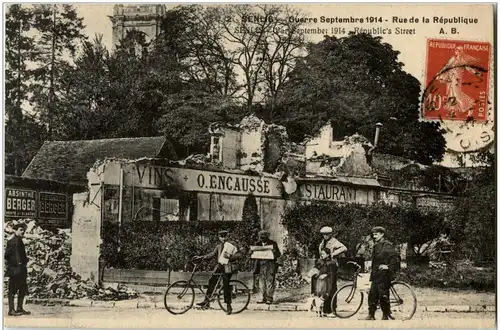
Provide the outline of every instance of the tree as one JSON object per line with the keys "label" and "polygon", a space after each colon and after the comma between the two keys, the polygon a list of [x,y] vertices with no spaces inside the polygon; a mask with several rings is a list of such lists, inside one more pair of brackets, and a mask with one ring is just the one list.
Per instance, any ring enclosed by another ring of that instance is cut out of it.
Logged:
{"label": "tree", "polygon": [[373,136],[375,123],[380,122],[384,124],[379,142],[380,152],[403,156],[427,164],[441,160],[444,153],[445,143],[443,132],[438,123],[418,122],[418,114],[420,85],[417,79],[403,70],[403,63],[398,61],[399,52],[394,50],[391,45],[381,42],[382,38],[364,34],[351,34],[347,37],[339,38],[326,36],[322,42],[308,45],[308,55],[297,64],[279,96],[275,119],[276,123],[286,126],[291,137],[296,142],[300,142],[308,135],[315,135],[330,119],[334,130],[334,137],[339,139],[357,132],[369,138]]}
{"label": "tree", "polygon": [[243,208],[243,212],[242,216],[243,226],[245,226],[249,229],[245,232],[251,235],[247,238],[247,242],[256,242],[258,239],[258,233],[261,228],[261,223],[260,218],[258,214],[258,208],[256,199],[253,194],[249,194],[245,200]]}
{"label": "tree", "polygon": [[162,105],[162,116],[157,124],[159,130],[180,145],[181,149],[177,151],[178,155],[186,157],[192,153],[205,153],[209,146],[210,138],[208,128],[211,123],[216,122],[235,123],[242,119],[241,108],[229,97],[223,97],[209,94],[204,91],[192,90],[187,90],[170,96]]}
{"label": "tree", "polygon": [[113,134],[112,125],[118,114],[113,112],[111,107],[109,67],[110,57],[109,53],[102,42],[102,35],[96,35],[92,42],[86,40],[82,44],[81,54],[74,59],[74,66],[64,72],[61,81],[67,91],[59,105],[69,111],[58,112],[56,132],[58,137],[64,140],[94,139],[112,137],[107,134]]}
{"label": "tree", "polygon": [[10,119],[19,121],[22,120],[23,112],[22,106],[24,101],[27,100],[27,96],[29,89],[29,79],[31,73],[27,66],[27,62],[33,60],[37,54],[34,42],[34,37],[28,35],[33,23],[33,12],[21,5],[15,4],[9,6],[6,18],[6,63],[5,70],[6,106],[7,114]]}
{"label": "tree", "polygon": [[267,96],[274,110],[275,99],[283,84],[287,79],[290,71],[295,64],[296,59],[302,49],[304,37],[301,27],[302,23],[298,20],[290,20],[291,17],[300,18],[302,13],[286,5],[224,5],[213,8],[214,16],[221,25],[224,31],[223,35],[231,52],[229,57],[242,74],[244,92],[242,96],[246,102],[247,110],[251,111],[254,102],[260,97]]}
{"label": "tree", "polygon": [[302,24],[300,19],[303,13],[288,6],[282,7],[271,33],[266,36],[266,40],[260,49],[260,54],[263,60],[263,79],[265,92],[264,95],[267,105],[268,113],[265,115],[267,120],[272,121],[274,116],[275,107],[280,93],[284,83],[290,78],[290,74],[294,68],[297,60],[301,58],[305,45],[304,34],[301,30]]}
{"label": "tree", "polygon": [[83,22],[83,18],[78,17],[76,10],[72,5],[35,5],[35,21],[34,26],[38,31],[40,36],[37,41],[40,53],[37,57],[36,63],[37,67],[34,71],[34,94],[31,101],[36,104],[35,108],[41,115],[40,117],[42,122],[47,125],[48,131],[48,140],[53,139],[53,135],[54,127],[57,127],[55,120],[58,111],[66,111],[57,105],[66,89],[61,80],[65,72],[70,68],[70,63],[66,58],[69,56],[74,57],[79,43],[86,38],[83,32],[84,27]]}
{"label": "tree", "polygon": [[451,237],[456,244],[455,250],[458,254],[457,257],[467,258],[477,263],[481,263],[486,261],[490,264],[494,264],[496,259],[496,212],[495,208],[496,202],[496,185],[495,174],[496,166],[495,155],[488,151],[482,151],[478,157],[477,162],[485,164],[474,176],[469,185],[467,190],[462,198],[456,201],[454,211],[449,218],[451,233]]}
{"label": "tree", "polygon": [[157,41],[157,47],[161,46],[167,52],[173,54],[178,63],[183,67],[184,77],[186,81],[196,85],[198,89],[204,90],[208,93],[226,96],[231,96],[239,91],[236,80],[235,66],[231,58],[232,55],[224,42],[223,31],[217,11],[198,5],[182,5],[169,10],[162,22],[162,33]]}
{"label": "tree", "polygon": [[5,42],[6,49],[5,58],[5,95],[6,135],[6,173],[11,173],[19,176],[28,163],[31,155],[27,144],[34,143],[38,145],[39,141],[39,137],[31,135],[28,140],[23,140],[25,129],[32,124],[26,122],[24,111],[30,90],[30,79],[33,72],[28,67],[27,62],[35,60],[37,53],[34,37],[29,34],[33,24],[34,15],[31,9],[18,4],[14,4],[7,7],[6,21]]}
{"label": "tree", "polygon": [[[108,94],[110,102],[109,106],[112,112],[116,113],[118,117],[113,120],[113,131],[115,136],[120,137],[154,136],[160,133],[158,122],[165,111],[163,104],[185,89],[186,85],[181,79],[182,69],[172,54],[167,51],[161,44],[153,42],[149,45],[142,44],[142,34],[131,32],[124,38],[111,58],[109,69],[110,88]],[[137,53],[138,48],[134,46],[135,51],[130,51],[133,44],[141,46],[143,52]]]}
{"label": "tree", "polygon": [[36,120],[28,115],[24,115],[21,125],[11,120],[7,120],[5,127],[5,173],[20,176],[26,168],[43,143],[46,137],[46,132],[45,127]]}

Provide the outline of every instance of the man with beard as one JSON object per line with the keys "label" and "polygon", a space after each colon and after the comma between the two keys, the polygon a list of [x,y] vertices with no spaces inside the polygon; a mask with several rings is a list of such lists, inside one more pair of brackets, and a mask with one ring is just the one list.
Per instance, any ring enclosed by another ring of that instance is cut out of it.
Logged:
{"label": "man with beard", "polygon": [[261,230],[258,235],[259,235],[260,241],[255,245],[260,246],[272,246],[273,259],[257,259],[255,262],[254,272],[260,274],[259,284],[261,288],[262,300],[257,302],[257,304],[273,304],[273,298],[275,287],[275,280],[278,267],[277,259],[281,256],[281,253],[278,246],[276,242],[270,239],[270,233],[264,230]]}

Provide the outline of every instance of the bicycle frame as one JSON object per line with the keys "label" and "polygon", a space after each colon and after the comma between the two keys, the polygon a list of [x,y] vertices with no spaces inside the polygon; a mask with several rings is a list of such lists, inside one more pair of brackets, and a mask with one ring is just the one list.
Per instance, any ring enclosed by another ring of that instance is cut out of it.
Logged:
{"label": "bicycle frame", "polygon": [[401,305],[403,303],[403,299],[401,299],[399,295],[397,293],[393,286],[391,284],[390,288],[390,292],[391,291],[393,295],[396,299],[390,299],[390,304]]}
{"label": "bicycle frame", "polygon": [[[357,289],[357,283],[359,274],[359,270],[355,272],[353,282],[353,286],[351,291],[346,300],[347,303],[350,303],[353,298],[355,293]],[[389,301],[391,305],[401,305],[403,302],[403,300],[398,294],[392,285],[391,284],[390,289],[390,290],[395,299],[390,299],[390,301]]]}
{"label": "bicycle frame", "polygon": [[218,276],[217,282],[213,291],[209,298],[206,293],[203,289],[201,285],[200,285],[194,280],[194,276],[198,267],[199,263],[194,263],[193,261],[194,267],[188,280],[187,279],[188,286],[186,286],[182,292],[178,295],[179,299],[185,294],[191,284],[194,287],[198,288],[208,301],[212,301],[215,300],[216,296],[216,292],[218,292],[218,288],[220,287],[222,278],[221,274],[216,274],[218,273],[212,274]]}
{"label": "bicycle frame", "polygon": [[[391,308],[391,312],[393,311],[393,307],[405,305],[406,304],[411,307],[408,311],[407,315],[403,316],[402,320],[408,320],[412,318],[417,308],[417,298],[410,285],[401,281],[392,281],[389,288],[389,301]],[[347,318],[356,314],[362,306],[364,294],[363,290],[358,292],[358,278],[360,275],[361,266],[353,262],[348,262],[348,264],[353,264],[356,268],[352,282],[344,285],[335,293],[334,298],[338,296],[341,291],[348,296],[345,299],[342,295],[342,301],[349,304],[357,297],[361,297],[359,303],[354,305],[352,310],[344,310],[349,314],[340,314],[335,311],[336,315],[341,318]],[[407,288],[412,296],[408,299],[405,295]],[[403,292],[403,298],[398,292],[400,285]],[[394,319],[390,314],[390,318]]]}
{"label": "bicycle frame", "polygon": [[351,290],[351,291],[346,299],[346,302],[349,303],[351,302],[355,295],[355,293],[357,289],[357,284],[358,278],[361,268],[356,263],[350,262],[347,264],[351,263],[359,267],[357,269],[355,272],[353,280],[353,286]]}

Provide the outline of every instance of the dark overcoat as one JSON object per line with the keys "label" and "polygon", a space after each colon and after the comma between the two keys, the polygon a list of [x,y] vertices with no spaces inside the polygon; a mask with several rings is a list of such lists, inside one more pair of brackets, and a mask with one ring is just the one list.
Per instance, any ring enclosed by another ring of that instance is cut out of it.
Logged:
{"label": "dark overcoat", "polygon": [[260,260],[256,259],[254,262],[254,266],[253,271],[254,274],[259,274],[260,272],[260,268],[261,262],[268,262],[266,263],[272,262],[276,263],[276,262],[281,255],[277,242],[274,241],[270,239],[266,240],[268,241],[260,241],[255,244],[259,246],[266,245],[271,245],[273,246],[272,250],[273,254],[273,260]]}
{"label": "dark overcoat", "polygon": [[[382,241],[377,243],[373,246],[372,259],[372,269],[370,279],[370,281],[374,282],[387,281],[385,280],[392,281],[394,274],[398,267],[399,260],[398,255],[392,243],[383,239]],[[387,265],[389,269],[387,270],[380,270],[379,267],[381,265]]]}
{"label": "dark overcoat", "polygon": [[27,268],[26,268],[28,261],[24,244],[21,237],[17,236],[13,236],[7,243],[5,254],[5,264],[6,268],[5,275],[9,277],[27,277]]}
{"label": "dark overcoat", "polygon": [[[315,295],[323,298],[332,297],[337,289],[336,283],[337,279],[336,275],[338,266],[336,261],[329,258],[325,260],[321,259],[316,262],[315,267],[319,270],[319,274],[317,275],[315,289]],[[327,276],[321,276],[325,274]]]}

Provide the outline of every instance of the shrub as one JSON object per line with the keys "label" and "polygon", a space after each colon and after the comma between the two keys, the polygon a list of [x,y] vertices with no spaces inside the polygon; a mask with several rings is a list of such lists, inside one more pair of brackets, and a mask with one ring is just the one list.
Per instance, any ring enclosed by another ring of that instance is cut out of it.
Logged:
{"label": "shrub", "polygon": [[302,257],[318,257],[317,253],[318,245],[322,238],[318,231],[324,226],[331,226],[337,234],[336,237],[348,247],[348,256],[355,257],[365,236],[370,234],[372,226],[383,226],[388,230],[387,237],[393,244],[397,245],[408,242],[414,245],[423,244],[438,235],[443,219],[443,215],[427,210],[405,205],[392,205],[381,203],[371,205],[351,204],[342,204],[319,202],[309,204],[297,203],[286,209],[283,219],[283,223],[289,233],[301,246],[305,253]]}
{"label": "shrub", "polygon": [[487,151],[478,155],[478,161],[486,165],[478,168],[462,198],[456,200],[454,209],[450,216],[450,235],[456,246],[457,258],[462,259],[470,259],[477,265],[496,265],[497,216],[495,207],[497,199],[496,190],[496,176],[495,155]]}
{"label": "shrub", "polygon": [[[139,221],[123,224],[120,231],[120,239],[118,244],[118,225],[114,223],[106,223],[103,229],[103,243],[101,247],[101,257],[106,267],[157,270],[183,270],[193,256],[205,254],[213,250],[218,242],[217,233],[221,229],[229,229],[231,233],[231,238],[243,251],[245,255],[249,245],[253,243],[251,239],[255,229],[243,222],[220,221],[216,222],[205,221],[201,222],[161,222]],[[252,264],[247,256],[240,263],[244,271],[251,269]],[[201,270],[211,270],[215,264],[215,259],[203,264]]]}
{"label": "shrub", "polygon": [[493,271],[482,270],[471,267],[467,267],[458,269],[449,267],[445,268],[430,269],[422,269],[418,267],[411,267],[402,270],[398,275],[397,278],[408,283],[413,286],[420,287],[443,288],[450,288],[466,290],[472,290],[494,292],[496,291],[496,273]]}
{"label": "shrub", "polygon": [[[218,243],[217,232],[222,229],[229,229],[231,233],[230,238],[241,248],[245,258],[240,261],[241,270],[247,271],[252,269],[253,264],[248,255],[249,245],[254,244],[257,239],[260,228],[260,222],[256,200],[254,196],[250,194],[245,201],[242,217],[242,221],[210,221],[188,222],[167,222],[135,221],[122,224],[119,236],[118,232],[118,224],[106,222],[103,227],[103,243],[101,247],[101,259],[106,267],[123,268],[132,268],[154,270],[184,270],[192,256],[209,253]],[[216,259],[209,262],[202,264],[200,270],[211,270],[215,265]]]}

